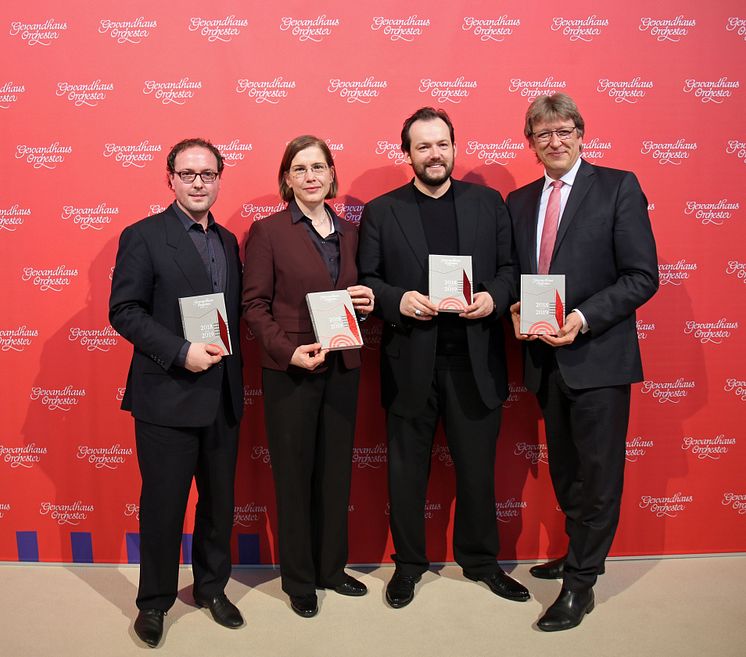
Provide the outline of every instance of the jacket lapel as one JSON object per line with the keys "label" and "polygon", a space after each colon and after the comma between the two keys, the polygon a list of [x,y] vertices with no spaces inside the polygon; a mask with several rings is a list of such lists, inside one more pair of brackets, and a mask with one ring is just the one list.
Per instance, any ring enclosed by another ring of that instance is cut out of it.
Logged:
{"label": "jacket lapel", "polygon": [[553,252],[553,258],[557,252],[575,217],[586,195],[593,184],[595,172],[593,167],[583,160],[577,174],[560,221]]}
{"label": "jacket lapel", "polygon": [[475,253],[477,228],[479,214],[478,199],[473,195],[470,197],[464,194],[465,188],[459,181],[452,180],[456,218],[459,242],[459,253],[463,255],[471,255]]}
{"label": "jacket lapel", "polygon": [[166,229],[166,242],[173,250],[173,256],[176,263],[190,284],[195,294],[203,294],[211,291],[211,284],[203,262],[189,235],[173,210],[169,207],[164,213],[164,217]]}
{"label": "jacket lapel", "polygon": [[418,263],[422,267],[427,267],[428,257],[428,248],[416,198],[411,185],[404,188],[402,197],[392,207],[392,211],[407,241],[414,252]]}
{"label": "jacket lapel", "polygon": [[526,216],[531,217],[530,221],[523,222],[522,226],[524,233],[524,239],[522,241],[528,251],[528,259],[530,266],[530,271],[534,273],[538,273],[538,265],[536,252],[537,236],[537,230],[539,214],[539,209],[544,180],[544,176],[530,185],[527,191],[526,208]]}
{"label": "jacket lapel", "polygon": [[353,269],[353,273],[352,277],[356,279],[356,252],[354,239],[351,242],[351,228],[347,222],[339,217],[330,209],[332,214],[339,240],[339,273],[338,278],[335,284],[335,289],[346,289],[345,285],[340,286],[343,280],[349,280],[347,275],[351,266]]}
{"label": "jacket lapel", "polygon": [[229,294],[233,287],[239,286],[239,281],[236,280],[235,273],[243,270],[237,260],[237,254],[230,246],[232,234],[224,227],[215,223],[222,242],[226,260],[226,294]]}
{"label": "jacket lapel", "polygon": [[291,227],[294,233],[303,245],[304,257],[307,263],[314,263],[314,267],[319,273],[323,272],[325,275],[325,279],[331,280],[328,271],[320,253],[314,244],[312,237],[308,234],[308,230],[303,220],[293,223],[290,216]]}

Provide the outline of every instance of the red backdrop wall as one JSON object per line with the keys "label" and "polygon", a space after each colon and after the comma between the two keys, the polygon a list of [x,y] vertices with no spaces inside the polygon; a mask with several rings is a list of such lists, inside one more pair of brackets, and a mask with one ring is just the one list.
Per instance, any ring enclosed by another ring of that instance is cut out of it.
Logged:
{"label": "red backdrop wall", "polygon": [[[532,97],[564,90],[577,100],[587,124],[584,156],[593,163],[634,170],[646,191],[660,257],[661,289],[638,314],[646,380],[634,389],[624,503],[614,555],[746,551],[746,367],[744,360],[746,257],[744,250],[746,11],[741,2],[631,2],[608,7],[595,2],[544,2],[379,2],[369,6],[332,0],[313,6],[293,0],[280,4],[182,1],[176,6],[146,2],[57,2],[38,0],[0,6],[0,167],[0,229],[2,300],[0,323],[0,560],[136,562],[139,483],[131,418],[118,409],[131,349],[107,324],[107,303],[117,239],[123,227],[166,206],[172,198],[165,184],[165,153],[180,138],[201,135],[217,143],[229,161],[215,215],[242,239],[253,223],[281,207],[274,178],[286,141],[308,131],[327,139],[335,155],[342,192],[334,208],[349,221],[358,222],[363,203],[411,178],[397,146],[401,121],[426,103],[446,108],[456,124],[457,177],[492,185],[504,194],[542,174],[522,136],[522,117]],[[562,521],[549,481],[543,429],[535,401],[521,385],[520,356],[514,341],[508,341],[512,385],[498,448],[496,514],[506,560],[559,554],[564,548]],[[385,432],[378,391],[378,324],[365,323],[364,367],[350,511],[351,563],[387,561],[392,550],[387,528]],[[246,408],[236,485],[234,559],[241,563],[270,563],[276,557],[274,495],[265,437],[257,349],[251,335],[244,335]],[[451,560],[450,533],[454,498],[452,465],[441,435],[434,450],[432,479],[426,512],[431,560]],[[184,559],[189,561],[191,515],[185,524]]]}

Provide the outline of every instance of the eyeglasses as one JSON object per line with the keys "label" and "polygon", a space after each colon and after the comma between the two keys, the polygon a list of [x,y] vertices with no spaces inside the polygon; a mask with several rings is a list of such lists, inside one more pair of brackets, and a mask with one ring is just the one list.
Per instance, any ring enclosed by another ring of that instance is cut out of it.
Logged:
{"label": "eyeglasses", "polygon": [[326,174],[330,168],[326,163],[314,163],[310,167],[298,166],[290,167],[289,174],[296,179],[303,179],[309,171],[315,176],[318,176]]}
{"label": "eyeglasses", "polygon": [[203,183],[211,183],[215,182],[218,176],[218,173],[214,171],[208,170],[200,172],[195,172],[187,170],[179,171],[174,172],[184,184],[192,184],[198,175]]}
{"label": "eyeglasses", "polygon": [[556,135],[560,141],[564,141],[568,140],[576,129],[576,125],[570,128],[562,128],[555,130],[542,131],[542,132],[532,135],[534,139],[537,143],[545,144],[550,142],[552,138],[552,135]]}

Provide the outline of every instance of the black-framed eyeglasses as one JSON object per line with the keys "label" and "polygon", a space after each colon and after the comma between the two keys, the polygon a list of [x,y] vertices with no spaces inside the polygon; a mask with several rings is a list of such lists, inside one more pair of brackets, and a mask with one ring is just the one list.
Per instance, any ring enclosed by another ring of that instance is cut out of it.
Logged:
{"label": "black-framed eyeglasses", "polygon": [[184,184],[192,184],[198,175],[203,183],[214,183],[218,177],[218,173],[212,170],[208,170],[200,172],[196,172],[188,170],[174,172]]}
{"label": "black-framed eyeglasses", "polygon": [[309,170],[314,176],[324,175],[329,171],[330,167],[324,163],[315,163],[307,167],[298,165],[290,168],[289,173],[294,179],[303,179]]}
{"label": "black-framed eyeglasses", "polygon": [[539,143],[545,144],[551,141],[552,135],[556,135],[560,141],[564,141],[568,140],[576,129],[576,125],[570,128],[559,128],[561,129],[543,131],[532,135],[534,140]]}

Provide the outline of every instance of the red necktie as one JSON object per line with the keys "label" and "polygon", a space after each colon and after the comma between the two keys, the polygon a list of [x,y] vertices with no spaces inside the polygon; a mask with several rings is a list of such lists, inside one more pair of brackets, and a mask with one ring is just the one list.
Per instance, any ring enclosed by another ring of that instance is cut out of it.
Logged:
{"label": "red necktie", "polygon": [[552,190],[549,196],[542,232],[539,253],[538,274],[546,274],[549,272],[550,264],[555,243],[560,214],[560,206],[561,194],[560,189],[564,183],[561,181],[552,181]]}

